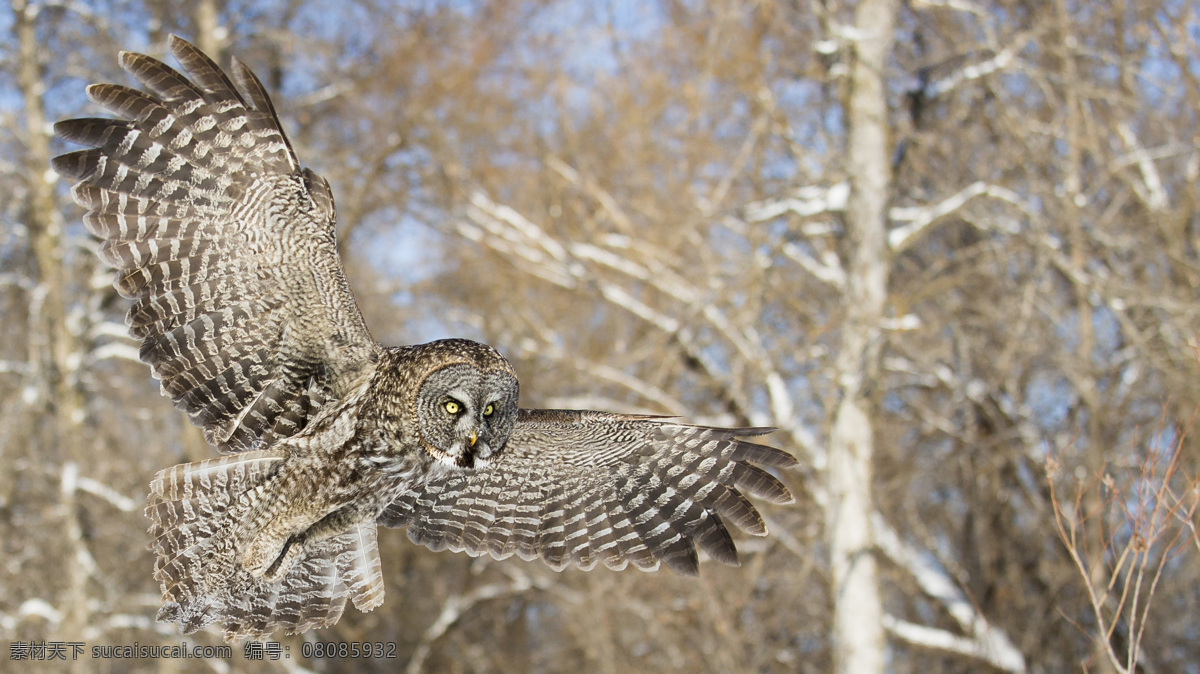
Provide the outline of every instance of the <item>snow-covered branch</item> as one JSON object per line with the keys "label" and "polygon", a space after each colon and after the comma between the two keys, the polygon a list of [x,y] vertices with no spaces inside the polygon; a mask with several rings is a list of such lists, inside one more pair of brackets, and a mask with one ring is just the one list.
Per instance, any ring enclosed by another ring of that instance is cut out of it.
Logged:
{"label": "snow-covered branch", "polygon": [[33,288],[35,284],[34,280],[27,276],[22,274],[10,273],[0,274],[0,286],[9,285],[20,288],[23,290],[29,290]]}
{"label": "snow-covered branch", "polygon": [[903,250],[916,241],[920,234],[933,224],[960,209],[973,198],[985,195],[1014,205],[1028,213],[1031,209],[1020,196],[1006,188],[978,181],[937,203],[918,207],[894,207],[889,210],[889,216],[892,221],[909,223],[902,226],[894,227],[888,234],[888,245],[895,252]]}
{"label": "snow-covered branch", "polygon": [[846,281],[845,273],[836,254],[832,251],[825,251],[820,261],[810,255],[795,243],[789,242],[784,244],[783,251],[786,256],[798,263],[800,267],[817,279],[826,283],[838,289],[844,289]]}
{"label": "snow-covered branch", "polygon": [[932,648],[940,648],[939,644],[947,644],[947,649],[979,658],[1004,671],[1017,673],[1027,671],[1024,656],[1001,630],[990,624],[958,588],[952,579],[926,555],[904,541],[880,513],[873,513],[872,518],[873,536],[878,549],[894,563],[911,575],[926,595],[938,601],[968,636],[964,637],[931,628],[914,625],[891,618],[887,627],[896,635]]}
{"label": "snow-covered branch", "polygon": [[26,618],[33,617],[39,617],[50,623],[52,627],[58,625],[62,619],[62,613],[50,603],[40,598],[35,598],[24,601],[17,610],[16,622],[20,622]]}
{"label": "snow-covered branch", "polygon": [[[767,383],[773,418],[756,412],[756,408],[748,404],[743,407],[756,424],[778,426],[792,437],[814,463],[822,463],[823,450],[812,435],[800,427],[794,418],[794,406],[787,388],[752,326],[738,326],[702,291],[660,263],[650,266],[589,243],[559,244],[538,226],[511,207],[496,203],[478,190],[472,196],[466,211],[468,219],[496,236],[484,238],[482,231],[460,222],[459,230],[465,235],[498,251],[518,256],[532,264],[521,269],[563,287],[572,288],[586,278],[595,284],[603,298],[639,317],[666,333],[676,337],[689,353],[703,362],[700,349],[693,344],[691,334],[680,320],[655,309],[628,291],[624,285],[598,277],[588,277],[584,261],[597,264],[649,286],[686,306],[693,314],[701,317],[733,346],[748,365],[754,367]],[[628,237],[620,237],[614,241],[628,247]]]}
{"label": "snow-covered branch", "polygon": [[1127,120],[1117,124],[1117,131],[1123,142],[1136,162],[1142,179],[1140,183],[1135,182],[1131,183],[1132,188],[1145,205],[1153,212],[1160,213],[1166,210],[1168,206],[1168,197],[1156,165],[1142,145]]}
{"label": "snow-covered branch", "polygon": [[489,215],[502,221],[524,236],[526,241],[531,241],[547,253],[555,260],[565,264],[568,259],[567,251],[552,237],[539,227],[511,207],[493,202],[487,195],[480,191],[476,191],[470,198],[472,206],[485,212]]}
{"label": "snow-covered branch", "polygon": [[354,90],[357,81],[353,78],[337,79],[332,83],[314,90],[308,93],[289,100],[289,104],[298,108],[311,107],[340,97]]}
{"label": "snow-covered branch", "polygon": [[985,10],[977,5],[963,0],[917,0],[913,2],[913,6],[918,9],[927,8],[949,9],[969,13],[985,19],[988,16]]}
{"label": "snow-covered branch", "polygon": [[1015,56],[1024,46],[1023,41],[1008,46],[987,60],[967,66],[956,71],[946,77],[930,83],[925,92],[930,98],[935,97],[947,92],[967,82],[982,78],[1004,69],[1012,62]]}
{"label": "snow-covered branch", "polygon": [[976,640],[954,634],[945,630],[926,626],[899,619],[886,613],[883,618],[883,625],[893,636],[914,645],[935,650],[945,651],[987,661],[1005,671],[1016,672],[1025,672],[1024,665],[1016,669],[993,662],[987,655],[980,652],[980,643]]}
{"label": "snow-covered branch", "polygon": [[60,491],[63,501],[64,516],[68,524],[66,528],[66,537],[75,546],[75,562],[80,570],[88,576],[93,577],[98,574],[98,566],[87,544],[73,508],[74,498],[77,492],[81,490],[78,465],[73,461],[68,461],[63,464],[60,480]]}
{"label": "snow-covered branch", "polygon": [[[960,209],[975,197],[986,196],[1012,204],[1026,212],[1032,211],[1022,198],[1010,189],[978,181],[937,203],[918,207],[892,207],[888,212],[890,221],[908,223],[891,229],[888,234],[888,245],[894,251],[900,251],[915,242],[920,234],[931,225]],[[746,209],[747,222],[763,222],[790,212],[806,217],[823,213],[844,211],[850,195],[849,182],[842,182],[828,188],[805,187],[798,190],[795,197],[753,204]],[[839,288],[844,286],[845,276],[836,256],[830,253],[817,260],[793,243],[786,243],[783,252],[816,278]]]}
{"label": "snow-covered branch", "polygon": [[797,190],[794,197],[779,200],[760,202],[749,205],[746,210],[746,219],[750,222],[760,222],[767,221],[789,212],[805,217],[816,215],[827,212],[840,212],[845,210],[850,193],[850,182],[844,181],[828,187],[814,186],[803,187]]}
{"label": "snow-covered branch", "polygon": [[21,361],[14,361],[4,360],[0,362],[0,373],[6,373],[27,374],[30,370],[29,363]]}
{"label": "snow-covered branch", "polygon": [[658,290],[686,304],[696,304],[704,301],[699,290],[687,283],[687,281],[659,263],[652,263],[654,268],[634,261],[629,258],[590,244],[582,243],[571,243],[569,247],[570,252],[579,259],[595,262],[632,278],[650,283]]}
{"label": "snow-covered branch", "polygon": [[131,344],[120,342],[110,342],[88,352],[88,361],[93,364],[108,359],[128,360],[139,364],[142,362],[139,355],[139,348]]}
{"label": "snow-covered branch", "polygon": [[109,320],[94,323],[89,328],[87,334],[89,339],[94,340],[101,337],[109,337],[121,340],[126,340],[133,344],[133,340],[129,336],[129,328],[122,323]]}
{"label": "snow-covered branch", "polygon": [[125,512],[133,512],[138,506],[138,502],[120,493],[108,486],[90,477],[77,477],[75,484],[77,490],[89,493],[102,499],[119,510]]}
{"label": "snow-covered branch", "polygon": [[465,213],[470,222],[459,221],[456,226],[460,234],[469,239],[481,243],[511,258],[522,258],[531,264],[525,270],[547,281],[568,289],[575,287],[582,270],[569,264],[567,252],[544,231],[509,207],[497,204],[480,191],[472,194]]}
{"label": "snow-covered branch", "polygon": [[[569,364],[573,368],[591,374],[594,380],[605,380],[623,387],[644,399],[658,404],[661,408],[658,413],[665,411],[671,415],[682,415],[687,411],[680,401],[662,389],[638,377],[631,375],[623,370],[589,360],[568,355],[548,341],[536,345],[536,351],[538,356]],[[612,409],[614,403],[619,407],[628,407],[628,403],[618,403],[608,402],[606,407],[599,407],[595,409]],[[646,412],[644,408],[636,411]]]}
{"label": "snow-covered branch", "polygon": [[585,177],[572,167],[562,160],[556,157],[549,157],[546,161],[547,165],[561,176],[582,189],[596,200],[604,211],[609,214],[617,228],[623,232],[629,233],[633,232],[633,223],[610,193],[592,180]]}
{"label": "snow-covered branch", "polygon": [[439,615],[425,631],[405,669],[406,674],[416,674],[422,671],[431,650],[433,642],[446,633],[452,625],[458,621],[463,614],[479,603],[506,596],[522,593],[534,587],[534,583],[525,575],[513,577],[507,582],[495,582],[476,587],[469,591],[451,596],[445,602]]}

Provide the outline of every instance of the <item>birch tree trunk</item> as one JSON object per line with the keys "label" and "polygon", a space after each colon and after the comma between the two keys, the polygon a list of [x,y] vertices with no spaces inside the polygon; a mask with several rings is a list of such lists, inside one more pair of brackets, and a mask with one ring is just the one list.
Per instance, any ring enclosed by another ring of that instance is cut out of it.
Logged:
{"label": "birch tree trunk", "polygon": [[193,14],[196,29],[195,44],[212,59],[219,63],[223,63],[222,52],[222,41],[218,33],[219,22],[217,5],[215,0],[199,0],[194,7]]}
{"label": "birch tree trunk", "polygon": [[891,48],[897,4],[894,0],[864,0],[856,10],[857,27],[846,108],[848,127],[848,163],[851,191],[845,215],[846,287],[844,298],[846,311],[835,368],[841,398],[836,410],[830,439],[826,528],[830,548],[834,613],[832,627],[833,660],[835,672],[862,674],[885,671],[883,618],[870,524],[874,439],[872,383],[878,376],[880,352],[880,326],[886,298],[888,271],[886,240],[886,220],[891,180],[888,144],[888,114],[883,74]]}
{"label": "birch tree trunk", "polygon": [[80,359],[77,340],[68,328],[62,234],[63,223],[54,201],[52,179],[49,169],[50,153],[43,97],[45,89],[39,59],[35,24],[39,8],[23,0],[13,0],[14,26],[19,50],[18,85],[22,95],[27,146],[24,161],[28,190],[25,218],[37,261],[38,277],[30,314],[30,364],[39,386],[38,395],[40,405],[53,420],[53,444],[59,454],[47,457],[48,464],[57,463],[63,467],[56,513],[71,561],[64,564],[63,589],[59,598],[60,621],[59,632],[66,639],[77,638],[88,619],[87,574],[84,565],[72,562],[87,557],[77,513],[76,492],[77,461],[85,411],[75,375]]}

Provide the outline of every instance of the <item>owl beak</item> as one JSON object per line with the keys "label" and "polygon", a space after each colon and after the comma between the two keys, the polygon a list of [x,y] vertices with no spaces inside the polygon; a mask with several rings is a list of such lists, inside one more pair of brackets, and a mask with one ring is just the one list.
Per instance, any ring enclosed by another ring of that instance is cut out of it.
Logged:
{"label": "owl beak", "polygon": [[473,431],[469,434],[469,447],[474,448],[477,441],[477,433]]}

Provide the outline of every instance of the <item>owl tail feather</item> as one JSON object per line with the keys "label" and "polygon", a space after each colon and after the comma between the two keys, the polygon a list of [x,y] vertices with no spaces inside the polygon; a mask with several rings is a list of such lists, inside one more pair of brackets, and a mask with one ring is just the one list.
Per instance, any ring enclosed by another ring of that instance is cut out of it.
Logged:
{"label": "owl tail feather", "polygon": [[162,622],[178,622],[186,635],[214,622],[223,624],[225,640],[264,639],[280,627],[293,634],[338,622],[348,597],[360,611],[368,611],[382,603],[384,594],[374,521],[363,522],[341,534],[308,546],[283,577],[271,580],[254,577],[241,566],[244,542],[235,537],[241,522],[267,487],[267,479],[286,454],[276,449],[243,453],[174,467],[159,472],[153,481],[145,513],[151,522],[149,548],[156,553],[155,578],[161,582],[164,604],[156,618]]}

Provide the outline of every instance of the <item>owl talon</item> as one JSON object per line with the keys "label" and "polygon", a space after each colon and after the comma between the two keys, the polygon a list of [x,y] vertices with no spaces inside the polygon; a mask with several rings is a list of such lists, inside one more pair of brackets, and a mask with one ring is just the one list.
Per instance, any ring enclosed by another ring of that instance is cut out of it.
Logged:
{"label": "owl talon", "polygon": [[298,542],[293,539],[289,539],[283,552],[265,572],[263,576],[264,580],[270,583],[274,583],[280,581],[286,575],[303,551],[304,547],[302,543]]}
{"label": "owl talon", "polygon": [[251,543],[243,556],[242,563],[243,568],[254,578],[263,578],[269,582],[274,582],[282,578],[287,572],[303,550],[303,545],[293,537],[289,537],[281,543],[260,535]]}

